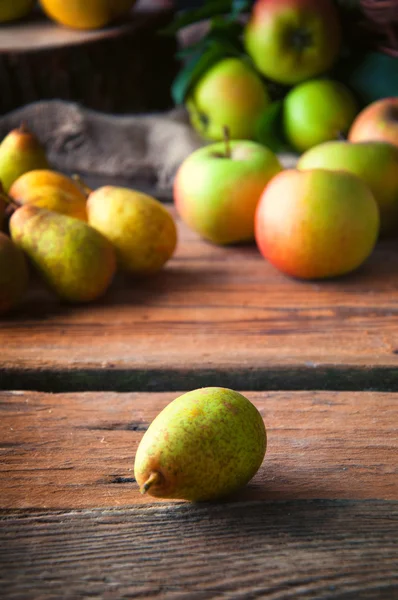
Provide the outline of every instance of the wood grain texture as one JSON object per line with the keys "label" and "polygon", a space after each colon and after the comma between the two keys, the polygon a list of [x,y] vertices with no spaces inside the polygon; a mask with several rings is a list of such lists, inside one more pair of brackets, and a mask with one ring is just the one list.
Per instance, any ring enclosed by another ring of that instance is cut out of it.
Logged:
{"label": "wood grain texture", "polygon": [[[150,422],[176,394],[137,394],[95,393],[58,395],[10,392],[0,394],[0,508],[60,508],[65,509],[126,506],[154,502],[151,497],[141,495],[134,480],[133,467],[136,448]],[[262,467],[247,488],[236,496],[236,500],[345,499],[398,499],[398,447],[396,431],[398,419],[398,395],[377,393],[338,393],[328,392],[266,393],[246,393],[262,413],[268,432],[268,450]]]}
{"label": "wood grain texture", "polygon": [[185,389],[196,385],[217,384],[223,379],[232,387],[263,389],[271,385],[278,387],[306,387],[398,389],[398,247],[395,240],[381,242],[370,260],[356,273],[334,281],[311,283],[293,280],[278,272],[262,258],[254,246],[222,248],[205,243],[178,221],[179,246],[176,254],[162,273],[145,281],[118,278],[104,299],[88,306],[65,306],[40,288],[32,289],[21,310],[0,320],[0,388],[7,389],[30,386],[37,390],[116,389],[124,391],[150,389]]}
{"label": "wood grain texture", "polygon": [[73,598],[105,598],[109,600],[127,598],[234,599],[265,598],[269,600],[305,599],[372,600],[393,600],[398,594],[397,502],[304,501],[298,502],[232,504],[228,506],[203,506],[169,505],[102,511],[18,514],[5,514],[0,528],[0,570],[2,598],[17,600]]}

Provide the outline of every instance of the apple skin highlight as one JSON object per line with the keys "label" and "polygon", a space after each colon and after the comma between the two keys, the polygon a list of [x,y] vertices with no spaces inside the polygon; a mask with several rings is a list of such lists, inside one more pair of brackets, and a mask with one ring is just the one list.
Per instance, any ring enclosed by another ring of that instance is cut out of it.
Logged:
{"label": "apple skin highlight", "polygon": [[309,171],[286,170],[278,175],[270,182],[258,204],[255,219],[256,226],[255,231],[257,245],[262,255],[283,273],[299,279],[321,279],[343,275],[359,267],[370,255],[378,238],[379,228],[379,211],[372,192],[358,177],[348,173],[318,169]]}
{"label": "apple skin highlight", "polygon": [[179,168],[174,182],[174,202],[181,219],[193,230],[208,241],[222,245],[252,241],[254,237],[254,215],[258,201],[266,186],[273,176],[280,172],[282,168],[275,154],[265,147],[250,141],[240,140],[230,142],[231,158],[226,157],[226,144],[221,142],[201,148],[189,156]]}

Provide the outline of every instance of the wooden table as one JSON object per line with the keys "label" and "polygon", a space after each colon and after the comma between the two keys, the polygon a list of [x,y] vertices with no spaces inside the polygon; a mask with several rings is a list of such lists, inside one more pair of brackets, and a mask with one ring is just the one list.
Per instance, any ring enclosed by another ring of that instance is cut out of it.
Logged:
{"label": "wooden table", "polygon": [[[219,248],[205,243],[178,222],[180,239],[177,254],[161,274],[145,282],[119,277],[105,298],[92,306],[63,306],[42,288],[34,286],[22,310],[0,321],[0,479],[0,596],[8,599],[109,598],[248,599],[335,598],[342,600],[398,598],[397,498],[398,358],[398,241],[381,241],[370,261],[354,275],[325,283],[302,283],[285,277],[265,262],[254,247]],[[136,448],[148,424],[169,401],[184,391],[207,385],[222,385],[244,391],[261,412],[268,430],[269,448],[262,467],[247,488],[223,503],[194,505],[182,502],[158,501],[140,495],[132,474]]]}

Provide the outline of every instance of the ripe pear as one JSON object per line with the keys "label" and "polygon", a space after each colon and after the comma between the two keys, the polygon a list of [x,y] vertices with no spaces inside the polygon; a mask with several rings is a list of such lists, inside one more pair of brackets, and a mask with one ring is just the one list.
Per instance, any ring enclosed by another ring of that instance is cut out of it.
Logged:
{"label": "ripe pear", "polygon": [[27,130],[23,125],[18,129],[12,130],[3,140],[0,146],[0,177],[4,190],[8,192],[12,184],[23,174],[34,169],[50,168],[43,148],[35,135]]}
{"label": "ripe pear", "polygon": [[135,3],[135,0],[41,0],[42,7],[49,17],[65,26],[77,29],[96,29],[101,28],[107,25],[117,18],[128,13]]}
{"label": "ripe pear", "polygon": [[398,233],[398,148],[388,143],[375,141],[356,143],[341,141],[331,141],[317,146],[309,150],[300,157],[297,167],[300,170],[325,169],[330,170],[341,170],[352,173],[364,181],[372,191],[379,208],[381,228],[381,234],[385,236]]}
{"label": "ripe pear", "polygon": [[17,179],[11,187],[9,193],[12,198],[21,204],[31,204],[37,206],[72,217],[87,221],[86,202],[86,196],[75,182],[70,178],[62,174],[55,171],[44,169],[38,169],[26,173]]}
{"label": "ripe pear", "polygon": [[105,186],[91,193],[87,201],[88,221],[90,225],[99,231],[111,241],[115,248],[119,266],[123,271],[144,275],[152,274],[160,270],[173,254],[177,243],[177,232],[175,223],[170,213],[159,201],[148,195],[129,189],[110,186]]}
{"label": "ripe pear", "polygon": [[218,387],[208,387],[189,392],[172,401],[153,421],[144,435],[137,450],[134,467],[135,477],[142,493],[147,493],[155,497],[182,499],[193,501],[215,500],[230,494],[247,484],[261,466],[266,450],[267,437],[262,417],[253,404],[241,394],[232,390]]}
{"label": "ripe pear", "polygon": [[24,205],[13,214],[10,220],[10,231],[13,242],[27,254],[31,262],[49,286],[63,299],[70,302],[89,302],[101,296],[108,288],[114,275],[116,264],[115,254],[112,246],[104,236],[80,220],[31,205]]}
{"label": "ripe pear", "polygon": [[27,266],[23,252],[14,244],[8,236],[0,232],[0,314],[6,312],[14,307],[19,303],[27,289],[28,281],[28,271]]}
{"label": "ripe pear", "polygon": [[36,0],[2,0],[0,3],[0,23],[12,21],[20,19],[26,16],[32,10]]}

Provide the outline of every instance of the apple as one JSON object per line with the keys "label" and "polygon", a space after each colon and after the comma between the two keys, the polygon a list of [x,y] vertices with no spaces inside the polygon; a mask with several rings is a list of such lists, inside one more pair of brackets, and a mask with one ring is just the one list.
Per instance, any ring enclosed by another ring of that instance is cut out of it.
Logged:
{"label": "apple", "polygon": [[290,85],[296,84],[328,70],[334,62],[339,52],[341,41],[341,30],[338,14],[332,0],[256,0],[248,23],[245,28],[244,37],[245,48],[259,71],[268,78],[280,83]]}
{"label": "apple", "polygon": [[381,223],[381,233],[385,235],[398,234],[398,148],[386,142],[366,142],[352,143],[344,141],[331,141],[312,148],[302,155],[297,164],[298,170],[310,170],[320,168],[346,171],[358,176],[369,186],[379,207]]}
{"label": "apple", "polygon": [[228,58],[220,61],[209,69],[194,87],[187,99],[186,106],[190,115],[191,123],[198,133],[206,139],[215,141],[223,139],[223,128],[228,126],[230,138],[235,139],[251,139],[255,137],[257,124],[264,111],[271,102],[266,88],[259,76],[245,61],[235,58]]}
{"label": "apple", "polygon": [[181,219],[193,230],[207,240],[220,245],[254,240],[254,216],[257,203],[264,189],[273,176],[280,172],[282,168],[277,157],[271,150],[255,142],[247,140],[236,140],[225,144],[221,142],[208,145],[193,152],[182,164],[177,172],[174,184],[174,202]]}
{"label": "apple", "polygon": [[286,96],[283,109],[283,122],[286,138],[295,149],[302,152],[329,140],[336,140],[342,135],[347,133],[358,111],[357,105],[353,95],[342,83],[328,79],[312,79],[296,86]]}
{"label": "apple", "polygon": [[286,274],[301,279],[317,279],[328,278],[345,274],[359,267],[371,253],[377,240],[379,229],[379,211],[373,195],[368,186],[356,176],[345,172],[316,169],[308,171],[287,170],[274,177],[265,190],[258,204],[255,217],[255,234],[258,247],[263,256],[277,268]]}
{"label": "apple", "polygon": [[362,110],[355,120],[349,132],[348,139],[353,142],[370,141],[384,141],[398,146],[398,97],[389,97],[373,102]]}

